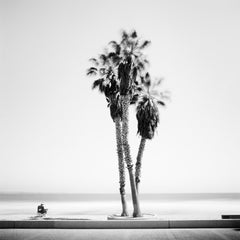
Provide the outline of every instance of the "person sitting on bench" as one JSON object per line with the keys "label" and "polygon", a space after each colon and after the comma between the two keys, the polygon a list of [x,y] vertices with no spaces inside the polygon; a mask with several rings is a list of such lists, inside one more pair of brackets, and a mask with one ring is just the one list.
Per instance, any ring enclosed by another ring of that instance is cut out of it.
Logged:
{"label": "person sitting on bench", "polygon": [[41,203],[38,207],[37,209],[37,213],[42,214],[46,214],[48,209],[46,209],[44,208],[44,204]]}

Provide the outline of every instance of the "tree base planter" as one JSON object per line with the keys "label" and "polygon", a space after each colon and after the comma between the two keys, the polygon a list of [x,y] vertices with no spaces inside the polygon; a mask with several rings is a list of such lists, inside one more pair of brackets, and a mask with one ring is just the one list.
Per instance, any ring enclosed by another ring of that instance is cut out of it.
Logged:
{"label": "tree base planter", "polygon": [[114,215],[110,215],[106,218],[109,220],[157,220],[159,219],[157,215],[151,214],[142,214],[142,216],[140,217],[126,216],[122,216],[119,214],[112,214]]}

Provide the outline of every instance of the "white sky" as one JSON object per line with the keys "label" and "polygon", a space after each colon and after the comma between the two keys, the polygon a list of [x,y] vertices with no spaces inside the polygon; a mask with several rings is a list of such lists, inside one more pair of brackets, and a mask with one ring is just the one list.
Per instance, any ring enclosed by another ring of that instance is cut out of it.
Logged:
{"label": "white sky", "polygon": [[[92,79],[85,76],[86,69],[89,65],[88,59],[97,55],[110,40],[119,39],[121,29],[135,29],[143,38],[152,40],[152,44],[147,51],[151,64],[151,71],[153,75],[165,77],[163,88],[172,91],[172,100],[166,109],[161,109],[161,123],[156,137],[147,143],[144,155],[141,191],[157,193],[166,192],[240,192],[240,153],[239,149],[240,135],[240,82],[240,1],[209,1],[182,1],[174,0],[159,1],[155,0],[141,1],[88,0],[80,1],[29,1],[0,0],[0,53],[0,191],[49,192],[109,192],[118,193],[118,175],[114,125],[110,117],[104,98],[96,91],[91,90]],[[130,122],[130,138],[133,159],[135,159],[140,138],[136,134],[137,129],[134,108],[132,108]],[[129,182],[126,189],[129,193]]]}

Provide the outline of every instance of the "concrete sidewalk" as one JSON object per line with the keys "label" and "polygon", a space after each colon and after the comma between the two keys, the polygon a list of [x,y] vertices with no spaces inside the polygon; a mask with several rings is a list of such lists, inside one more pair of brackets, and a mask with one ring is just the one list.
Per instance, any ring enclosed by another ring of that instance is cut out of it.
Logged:
{"label": "concrete sidewalk", "polygon": [[185,239],[194,240],[240,240],[240,233],[239,229],[136,229],[70,229],[0,229],[0,240],[67,240],[84,240],[88,239],[105,240],[147,240],[187,240]]}

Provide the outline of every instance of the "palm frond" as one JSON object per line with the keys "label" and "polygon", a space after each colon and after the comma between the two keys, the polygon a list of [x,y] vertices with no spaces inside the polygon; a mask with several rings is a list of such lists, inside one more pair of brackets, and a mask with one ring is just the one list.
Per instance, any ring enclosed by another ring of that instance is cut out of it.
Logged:
{"label": "palm frond", "polygon": [[95,80],[92,85],[92,89],[98,88],[99,91],[103,93],[105,91],[105,87],[104,83],[105,79],[104,78],[100,78],[100,79]]}
{"label": "palm frond", "polygon": [[148,61],[145,57],[144,60],[143,60],[145,64],[149,65],[150,64],[149,61],[149,59]]}
{"label": "palm frond", "polygon": [[97,68],[93,67],[89,67],[91,68],[87,69],[87,75],[89,76],[93,76],[97,75]]}
{"label": "palm frond", "polygon": [[118,54],[119,56],[121,49],[120,43],[119,45],[116,41],[112,41],[108,44],[111,45],[116,54]]}
{"label": "palm frond", "polygon": [[117,45],[117,42],[112,40],[113,41],[108,42],[110,43],[108,44],[113,46]]}
{"label": "palm frond", "polygon": [[136,30],[133,30],[131,33],[131,37],[133,38],[137,38],[137,34]]}
{"label": "palm frond", "polygon": [[128,34],[124,29],[121,34],[122,40],[123,41],[129,38]]}
{"label": "palm frond", "polygon": [[146,40],[139,46],[139,50],[140,48],[141,50],[147,47],[151,44],[151,41],[147,40]]}
{"label": "palm frond", "polygon": [[117,54],[115,52],[111,52],[108,54],[108,58],[111,59],[111,60],[114,65],[118,65],[121,59],[121,57]]}
{"label": "palm frond", "polygon": [[144,82],[144,84],[148,89],[151,85],[151,78],[149,73],[147,72],[145,75]]}
{"label": "palm frond", "polygon": [[137,62],[137,66],[139,70],[140,71],[144,71],[146,68],[146,64],[143,63],[145,62],[139,61]]}
{"label": "palm frond", "polygon": [[100,60],[102,65],[105,65],[107,61],[107,56],[104,54],[100,54],[99,59]]}
{"label": "palm frond", "polygon": [[157,103],[163,106],[167,106],[166,105],[163,101],[159,100],[158,99]]}

